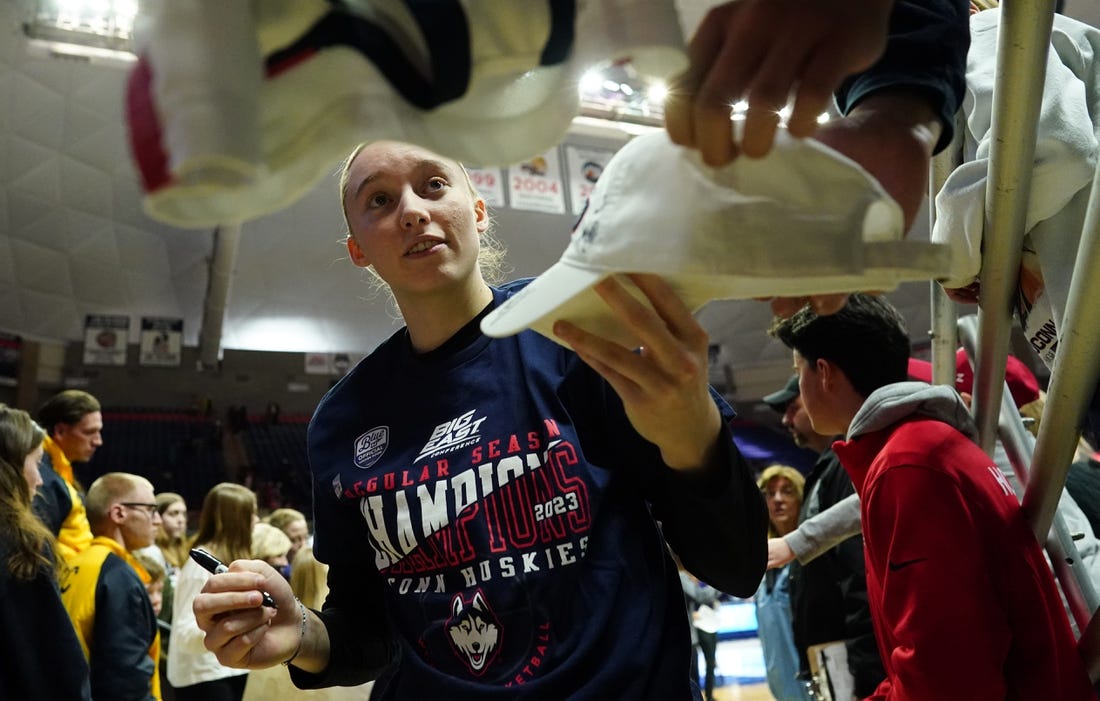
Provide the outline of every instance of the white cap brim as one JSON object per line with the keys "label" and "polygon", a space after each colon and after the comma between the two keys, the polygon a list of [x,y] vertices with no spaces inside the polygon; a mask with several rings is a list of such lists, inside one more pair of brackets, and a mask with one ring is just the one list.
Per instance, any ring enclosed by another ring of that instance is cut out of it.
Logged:
{"label": "white cap brim", "polygon": [[[640,302],[651,308],[652,304],[641,290],[624,274],[587,270],[565,262],[559,261],[488,315],[481,322],[482,332],[491,337],[507,337],[531,329],[559,342],[553,331],[553,324],[558,320],[566,320],[582,329],[628,348],[636,348],[642,341],[634,334],[593,289],[601,281],[612,276]],[[683,279],[665,277],[666,281],[690,310],[695,311],[707,301],[722,296],[715,284],[723,282],[710,278]]]}
{"label": "white cap brim", "polygon": [[599,322],[607,319],[610,309],[591,288],[609,275],[606,271],[585,270],[564,262],[559,261],[490,313],[481,322],[482,332],[491,337],[508,337],[530,327],[554,339],[552,327],[555,320],[566,319],[594,333],[606,325]]}
{"label": "white cap brim", "polygon": [[[862,254],[867,266],[857,274],[805,275],[795,268],[783,276],[661,275],[690,311],[695,312],[710,300],[785,297],[872,290],[885,292],[895,289],[902,282],[934,279],[949,265],[949,252],[944,246],[915,241],[861,244]],[[626,274],[588,270],[560,261],[481,320],[482,331],[490,337],[506,337],[530,328],[554,340],[553,323],[560,318],[630,349],[642,343],[592,288],[604,279],[613,276],[642,303],[653,306]]]}

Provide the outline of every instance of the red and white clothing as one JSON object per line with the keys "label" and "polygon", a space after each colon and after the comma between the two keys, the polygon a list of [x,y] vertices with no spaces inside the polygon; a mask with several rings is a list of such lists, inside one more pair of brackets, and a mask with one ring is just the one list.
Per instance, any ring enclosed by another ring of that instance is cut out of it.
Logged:
{"label": "red and white clothing", "polygon": [[1022,514],[1017,497],[997,466],[973,441],[973,422],[954,390],[917,383],[897,383],[873,392],[851,423],[848,440],[833,445],[861,497],[869,602],[887,678],[870,698],[877,700],[1095,699],[1049,567]]}

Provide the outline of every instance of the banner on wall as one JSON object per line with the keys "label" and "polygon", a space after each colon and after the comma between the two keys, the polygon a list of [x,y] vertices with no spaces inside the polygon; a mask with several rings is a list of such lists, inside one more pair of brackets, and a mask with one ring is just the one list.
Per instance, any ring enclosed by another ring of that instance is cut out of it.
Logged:
{"label": "banner on wall", "polygon": [[151,317],[141,317],[141,329],[139,363],[146,366],[152,366],[175,367],[181,365],[182,348],[183,318]]}
{"label": "banner on wall", "polygon": [[467,168],[471,182],[489,207],[505,207],[504,184],[503,172],[498,168]]}
{"label": "banner on wall", "polygon": [[0,331],[0,386],[7,386],[12,387],[17,386],[20,360],[23,342],[21,336]]}
{"label": "banner on wall", "polygon": [[562,214],[566,212],[565,207],[564,188],[557,148],[556,147],[541,155],[508,168],[508,188],[509,206],[513,209]]}
{"label": "banner on wall", "polygon": [[613,150],[572,146],[566,146],[566,164],[572,210],[573,216],[579,216],[583,211],[589,196],[597,180],[608,162],[614,154]]}
{"label": "banner on wall", "polygon": [[327,353],[304,353],[304,371],[307,374],[326,375],[332,374],[332,364],[331,354]]}
{"label": "banner on wall", "polygon": [[124,366],[126,362],[126,346],[128,341],[130,321],[129,316],[111,315],[87,315],[85,322],[83,363],[87,365],[101,365]]}
{"label": "banner on wall", "polygon": [[319,375],[329,375],[344,376],[352,366],[360,358],[353,358],[350,354],[342,352],[328,353],[321,353],[305,353],[305,363],[304,370],[306,374]]}

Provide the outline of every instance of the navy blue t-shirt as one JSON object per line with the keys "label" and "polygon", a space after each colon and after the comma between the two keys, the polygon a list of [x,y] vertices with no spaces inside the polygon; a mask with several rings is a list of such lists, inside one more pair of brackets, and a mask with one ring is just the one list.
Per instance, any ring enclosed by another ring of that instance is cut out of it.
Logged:
{"label": "navy blue t-shirt", "polygon": [[[357,683],[382,673],[375,698],[394,699],[584,699],[693,699],[689,662],[690,638],[677,571],[665,548],[665,536],[690,570],[717,587],[741,596],[750,596],[764,573],[767,513],[751,475],[725,431],[722,436],[723,467],[702,477],[680,475],[663,464],[658,450],[633,430],[614,391],[571,351],[530,330],[504,340],[482,336],[477,317],[436,350],[416,355],[402,329],[351,371],[321,402],[310,425],[308,444],[314,480],[316,555],[330,566],[330,595],[322,615],[333,645],[329,669],[320,677],[294,670],[295,681],[303,686]],[[527,283],[519,282],[494,291],[494,306]],[[726,419],[733,414],[717,397]]]}

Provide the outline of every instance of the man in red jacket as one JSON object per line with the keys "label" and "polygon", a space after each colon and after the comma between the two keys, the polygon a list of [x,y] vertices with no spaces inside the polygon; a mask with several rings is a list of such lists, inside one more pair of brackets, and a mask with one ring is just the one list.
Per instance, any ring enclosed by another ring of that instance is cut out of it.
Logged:
{"label": "man in red jacket", "polygon": [[877,638],[887,677],[870,698],[876,700],[1095,699],[1048,565],[1020,510],[1015,494],[990,457],[976,446],[974,422],[954,389],[906,381],[909,340],[902,317],[882,298],[853,294],[845,308],[835,315],[819,316],[806,307],[772,331],[792,350],[803,403],[816,432],[847,435],[833,447],[860,494],[869,599]]}

